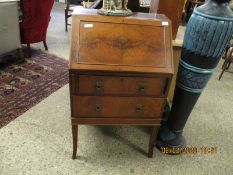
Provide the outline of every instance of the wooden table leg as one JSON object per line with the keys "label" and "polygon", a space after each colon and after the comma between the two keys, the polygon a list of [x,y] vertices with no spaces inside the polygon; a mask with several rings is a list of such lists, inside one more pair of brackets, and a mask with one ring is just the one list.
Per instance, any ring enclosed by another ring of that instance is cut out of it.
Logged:
{"label": "wooden table leg", "polygon": [[151,158],[153,157],[153,153],[154,145],[156,144],[156,140],[158,129],[159,128],[155,126],[152,128],[152,132],[150,137],[149,146],[148,153],[148,157]]}
{"label": "wooden table leg", "polygon": [[72,159],[76,159],[77,148],[78,134],[78,126],[76,125],[72,125],[72,130],[73,144],[73,154]]}
{"label": "wooden table leg", "polygon": [[19,60],[23,60],[24,62],[24,55],[22,49],[23,48],[18,48],[17,51],[17,55]]}

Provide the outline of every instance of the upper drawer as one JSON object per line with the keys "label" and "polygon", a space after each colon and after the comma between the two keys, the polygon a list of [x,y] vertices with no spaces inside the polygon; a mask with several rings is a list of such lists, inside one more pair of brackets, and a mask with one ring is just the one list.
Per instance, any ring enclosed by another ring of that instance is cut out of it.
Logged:
{"label": "upper drawer", "polygon": [[150,96],[161,96],[163,97],[166,93],[167,91],[168,79],[167,77],[155,77],[151,78],[137,77],[129,77],[107,76],[101,76],[83,75],[79,75],[78,92],[79,94],[90,95],[96,94],[107,95],[128,95],[133,96],[137,95]]}
{"label": "upper drawer", "polygon": [[77,62],[80,64],[93,64],[116,65],[145,66],[152,67],[165,67],[167,62],[166,47],[165,31],[165,27],[127,24],[123,24],[100,22],[89,22],[81,21],[79,27],[79,39],[78,58]]}

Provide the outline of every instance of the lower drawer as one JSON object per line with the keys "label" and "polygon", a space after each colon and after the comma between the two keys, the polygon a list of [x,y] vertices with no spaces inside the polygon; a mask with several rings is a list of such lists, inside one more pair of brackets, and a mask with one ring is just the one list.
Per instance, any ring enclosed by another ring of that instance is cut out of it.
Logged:
{"label": "lower drawer", "polygon": [[120,118],[124,117],[125,118],[159,118],[163,109],[165,101],[165,99],[161,98],[139,97],[112,97],[90,96],[72,96],[72,117],[108,117],[113,118],[115,117]]}

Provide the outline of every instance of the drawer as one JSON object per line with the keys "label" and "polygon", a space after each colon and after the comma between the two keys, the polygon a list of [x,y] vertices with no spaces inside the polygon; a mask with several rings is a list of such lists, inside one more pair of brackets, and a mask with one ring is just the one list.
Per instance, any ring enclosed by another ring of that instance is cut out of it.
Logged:
{"label": "drawer", "polygon": [[133,96],[137,95],[150,96],[163,96],[166,94],[168,82],[168,78],[166,77],[143,78],[137,77],[128,77],[106,76],[98,76],[84,75],[80,75],[79,78],[78,92],[79,94],[90,95],[96,94],[107,95],[128,95]]}
{"label": "drawer", "polygon": [[161,98],[139,97],[111,97],[91,96],[72,96],[72,111],[73,117],[102,117],[102,118],[106,117],[115,118],[113,117],[120,118],[124,117],[127,118],[160,118],[161,113],[163,110],[165,99]]}

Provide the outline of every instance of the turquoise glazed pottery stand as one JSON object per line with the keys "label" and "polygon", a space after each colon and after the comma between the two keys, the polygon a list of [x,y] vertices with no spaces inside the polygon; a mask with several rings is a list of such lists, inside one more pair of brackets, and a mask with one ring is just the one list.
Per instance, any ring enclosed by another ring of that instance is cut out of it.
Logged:
{"label": "turquoise glazed pottery stand", "polygon": [[[224,53],[228,43],[232,37],[233,31],[233,13],[229,6],[229,0],[208,0],[205,4],[195,9],[187,25],[184,41],[180,62],[179,66],[178,75],[174,98],[170,115],[158,134],[157,143],[156,147],[160,149],[165,147],[170,149],[186,147],[186,141],[182,133],[188,118],[192,110],[200,95],[214,71],[220,59]],[[180,151],[175,153],[181,153]]]}

